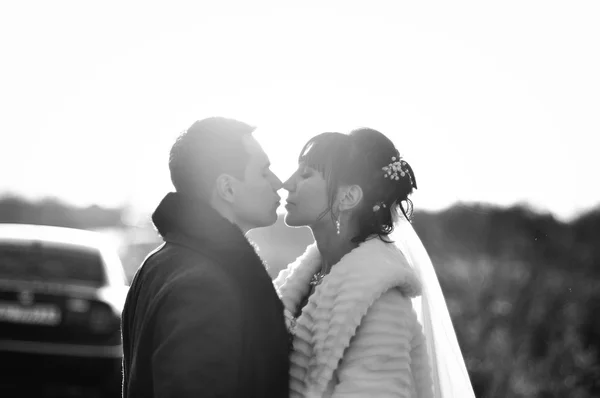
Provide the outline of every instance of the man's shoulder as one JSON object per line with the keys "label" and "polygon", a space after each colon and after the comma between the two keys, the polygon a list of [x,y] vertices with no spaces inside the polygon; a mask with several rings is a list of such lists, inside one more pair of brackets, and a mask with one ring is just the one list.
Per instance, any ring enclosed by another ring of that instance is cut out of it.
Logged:
{"label": "man's shoulder", "polygon": [[176,244],[166,243],[157,251],[150,255],[142,265],[139,277],[134,283],[141,288],[139,293],[147,297],[152,301],[158,303],[169,297],[176,300],[181,297],[202,296],[204,291],[213,291],[217,289],[223,292],[233,292],[235,285],[230,275],[224,271],[214,259],[200,252]]}
{"label": "man's shoulder", "polygon": [[185,246],[174,243],[166,242],[160,249],[152,253],[148,256],[143,265],[149,269],[156,269],[169,274],[187,273],[192,271],[199,272],[204,272],[201,270],[209,270],[217,268],[217,261],[204,252],[201,248],[195,250]]}
{"label": "man's shoulder", "polygon": [[211,250],[211,248],[199,246],[193,249],[185,246],[171,245],[168,242],[165,249],[170,251],[170,256],[173,260],[172,264],[176,269],[176,274],[185,274],[193,278],[201,278],[213,280],[217,279],[217,281],[223,283],[225,282],[230,283],[238,280],[241,276],[232,265],[232,260],[226,256],[219,255]]}

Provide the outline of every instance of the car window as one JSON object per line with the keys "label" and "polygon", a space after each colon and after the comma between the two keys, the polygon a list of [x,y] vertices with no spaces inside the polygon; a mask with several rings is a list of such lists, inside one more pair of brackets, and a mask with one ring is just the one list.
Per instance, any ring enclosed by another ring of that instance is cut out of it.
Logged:
{"label": "car window", "polygon": [[31,243],[11,242],[0,242],[0,278],[7,278],[77,283],[98,286],[105,284],[106,277],[100,252],[92,248],[66,245],[62,246],[41,244],[36,242]]}

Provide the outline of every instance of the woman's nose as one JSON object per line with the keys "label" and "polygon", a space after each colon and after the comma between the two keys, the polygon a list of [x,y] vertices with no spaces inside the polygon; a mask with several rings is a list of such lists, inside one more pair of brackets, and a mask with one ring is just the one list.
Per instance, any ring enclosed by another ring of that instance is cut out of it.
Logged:
{"label": "woman's nose", "polygon": [[293,178],[293,176],[292,176],[286,180],[283,184],[283,188],[289,192],[292,192],[295,188],[295,182]]}

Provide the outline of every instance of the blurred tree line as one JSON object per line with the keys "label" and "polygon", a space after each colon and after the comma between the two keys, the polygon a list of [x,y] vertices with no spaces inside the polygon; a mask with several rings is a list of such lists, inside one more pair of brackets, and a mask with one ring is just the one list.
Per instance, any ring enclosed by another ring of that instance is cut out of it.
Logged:
{"label": "blurred tree line", "polygon": [[16,196],[8,195],[0,198],[0,222],[5,223],[26,223],[86,229],[94,229],[120,227],[124,225],[122,221],[123,208],[107,209],[94,205],[87,207],[77,207],[66,204],[55,198],[45,198],[39,201],[28,201]]}
{"label": "blurred tree line", "polygon": [[600,209],[585,214],[569,223],[561,223],[549,215],[536,214],[522,207],[503,209],[480,206],[456,206],[438,214],[420,213],[415,216],[414,226],[432,257],[447,301],[477,396],[482,397],[600,397]]}
{"label": "blurred tree line", "polygon": [[[524,207],[501,208],[485,205],[456,205],[441,212],[415,212],[413,224],[432,258],[442,286],[476,394],[480,397],[564,397],[575,398],[600,397],[600,209],[593,210],[567,223],[558,221],[550,215],[536,213]],[[125,228],[122,216],[125,209],[104,209],[99,207],[75,208],[51,199],[33,203],[14,197],[0,198],[0,222],[33,223],[91,229],[114,227]],[[253,231],[250,235],[272,276],[303,252],[313,240],[308,228],[288,228],[280,218],[274,226]],[[158,235],[156,239],[143,249],[148,250],[160,243]],[[134,268],[140,265],[136,257]]]}

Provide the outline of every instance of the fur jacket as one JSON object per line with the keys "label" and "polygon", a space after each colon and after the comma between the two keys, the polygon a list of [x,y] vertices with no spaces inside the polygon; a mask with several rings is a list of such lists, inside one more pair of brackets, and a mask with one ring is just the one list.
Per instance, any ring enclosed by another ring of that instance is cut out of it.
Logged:
{"label": "fur jacket", "polygon": [[[290,374],[290,397],[410,397],[427,398],[433,396],[431,374],[422,327],[413,308],[411,298],[421,295],[421,283],[397,246],[372,239],[363,243],[342,258],[316,288],[295,322]],[[300,303],[310,290],[309,282],[314,274],[320,270],[322,259],[315,243],[296,261],[280,272],[274,283],[288,314],[298,314]]]}

